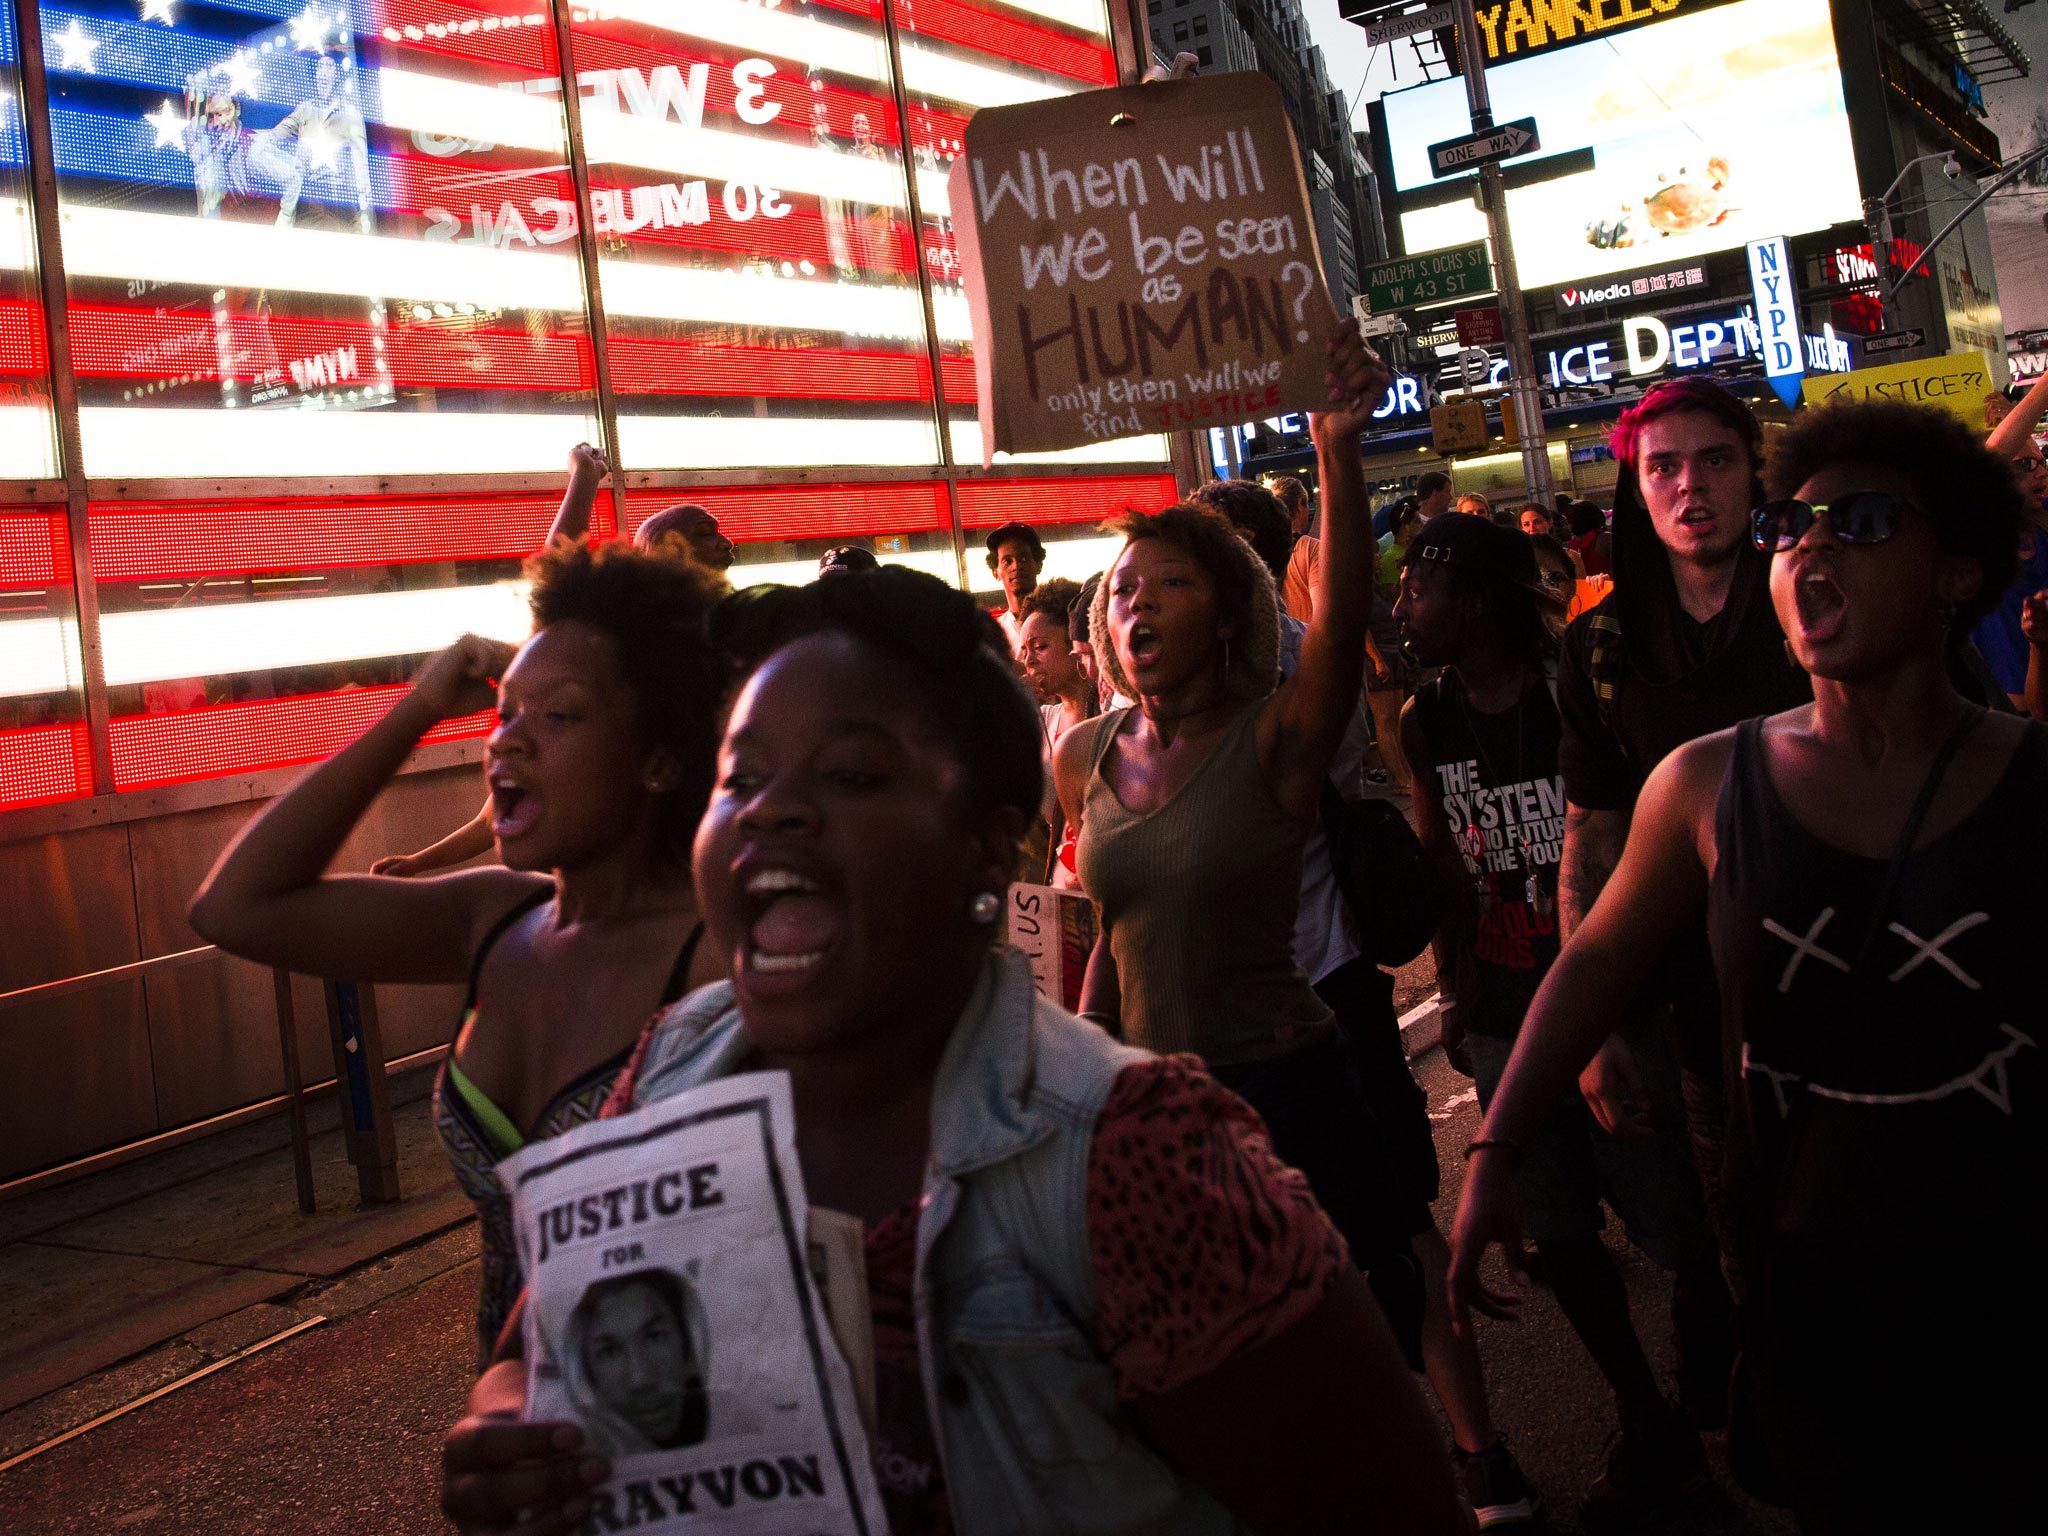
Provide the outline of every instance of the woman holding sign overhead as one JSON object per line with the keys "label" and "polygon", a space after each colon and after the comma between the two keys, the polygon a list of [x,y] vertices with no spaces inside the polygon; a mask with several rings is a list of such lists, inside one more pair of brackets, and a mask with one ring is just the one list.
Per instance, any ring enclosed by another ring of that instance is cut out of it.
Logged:
{"label": "woman holding sign overhead", "polygon": [[[1024,958],[993,943],[1019,836],[1040,802],[1035,714],[967,597],[915,572],[897,570],[735,601],[751,673],[734,703],[695,859],[709,947],[730,958],[734,979],[695,992],[654,1027],[614,1101],[643,1109],[744,1071],[787,1071],[807,1198],[864,1223],[877,1404],[869,1449],[893,1536],[1014,1536],[1018,1533],[1447,1532],[1465,1529],[1449,1466],[1388,1328],[1299,1175],[1276,1159],[1255,1117],[1193,1062],[1127,1048],[1036,996]],[[508,1357],[486,1374],[445,1446],[444,1506],[464,1532],[566,1532],[614,1496],[588,1426],[520,1421],[526,1364]],[[714,1336],[721,1310],[752,1303],[699,1286]]]}
{"label": "woman holding sign overhead", "polygon": [[1363,1105],[1347,1044],[1292,953],[1304,846],[1317,821],[1328,772],[1360,693],[1377,560],[1356,438],[1383,396],[1390,377],[1347,321],[1329,342],[1332,408],[1311,418],[1324,496],[1324,525],[1313,612],[1293,677],[1280,681],[1279,607],[1269,572],[1227,523],[1209,510],[1184,505],[1119,521],[1125,541],[1096,594],[1091,624],[1103,668],[1117,692],[1140,701],[1073,730],[1055,754],[1060,799],[1070,823],[1079,825],[1077,871],[1103,925],[1082,997],[1083,1011],[1134,1044],[1161,1053],[1190,1052],[1262,1114],[1280,1157],[1302,1170],[1407,1339],[1418,1339],[1423,1298],[1408,1239],[1428,1223],[1420,1198],[1400,1195],[1378,1127]]}

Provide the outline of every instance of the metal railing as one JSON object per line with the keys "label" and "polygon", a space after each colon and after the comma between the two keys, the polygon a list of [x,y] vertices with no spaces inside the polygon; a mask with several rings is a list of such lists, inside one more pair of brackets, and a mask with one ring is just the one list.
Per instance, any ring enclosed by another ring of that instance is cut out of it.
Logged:
{"label": "metal railing", "polygon": [[[366,1203],[400,1198],[387,1079],[394,1074],[441,1060],[451,1049],[445,1044],[389,1061],[384,1059],[373,989],[350,982],[324,982],[337,1075],[312,1085],[304,1084],[290,972],[272,967],[274,1005],[285,1092],[0,1183],[0,1203],[78,1179],[283,1111],[288,1115],[298,1202],[302,1212],[313,1215],[316,1205],[306,1104],[337,1090],[344,1096],[341,1125],[350,1162],[357,1167],[359,1188]],[[223,956],[218,946],[206,945],[0,993],[0,1016],[51,1000],[179,969]]]}

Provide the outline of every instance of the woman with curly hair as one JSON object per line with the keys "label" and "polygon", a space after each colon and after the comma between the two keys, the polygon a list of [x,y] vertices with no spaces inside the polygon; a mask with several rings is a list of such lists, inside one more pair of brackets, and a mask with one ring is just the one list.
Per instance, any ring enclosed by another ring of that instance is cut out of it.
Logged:
{"label": "woman with curly hair", "polygon": [[[492,1172],[498,1160],[525,1144],[592,1119],[648,1016],[687,989],[724,974],[719,956],[696,949],[701,928],[690,880],[690,841],[709,792],[726,673],[704,633],[720,585],[692,564],[632,549],[562,545],[528,563],[535,633],[519,650],[469,635],[423,664],[409,693],[358,740],[310,773],[248,824],[194,896],[189,918],[202,937],[241,957],[307,974],[372,983],[469,983],[460,1026],[436,1087],[436,1124],[459,1180],[479,1208],[484,1274],[477,1321],[481,1359],[487,1357],[521,1284],[507,1201]],[[500,864],[422,879],[325,873],[351,832],[418,742],[440,721],[490,706],[499,715],[484,758]]]}
{"label": "woman with curly hair", "polygon": [[1314,416],[1325,524],[1313,614],[1292,679],[1280,682],[1280,604],[1267,566],[1220,512],[1184,504],[1117,522],[1125,541],[1095,595],[1091,625],[1101,666],[1117,691],[1139,701],[1069,732],[1055,753],[1059,795],[1070,822],[1078,823],[1077,872],[1103,923],[1082,996],[1082,1012],[1131,1043],[1160,1053],[1190,1052],[1262,1114],[1281,1158],[1299,1168],[1375,1285],[1411,1350],[1419,1332],[1421,1300],[1386,1150],[1334,1017],[1294,958],[1304,847],[1317,825],[1323,785],[1361,691],[1375,556],[1356,437],[1385,392],[1389,376],[1347,323],[1330,344],[1331,410]]}
{"label": "woman with curly hair", "polygon": [[1807,410],[1772,445],[1751,530],[1789,653],[1812,678],[1812,702],[1680,745],[1648,777],[1618,867],[1537,992],[1470,1156],[1453,1239],[1452,1305],[1511,1316],[1517,1301],[1481,1283],[1477,1264],[1490,1243],[1518,1244],[1515,1171],[1525,1147],[1672,944],[1705,927],[1720,997],[1718,1080],[1691,1087],[1686,1109],[1723,1149],[1708,1190],[1738,1311],[1731,1459],[1751,1492],[1797,1509],[1804,1530],[1823,1533],[1990,1529],[2031,1497],[2043,1416],[2037,1400],[2011,1392],[2048,1349],[2033,1276],[2043,1241],[2040,1189],[2048,1115],[2041,1061],[2039,937],[2048,918],[2040,871],[2048,861],[2048,727],[1969,702],[1953,683],[1953,655],[2013,575],[2024,500],[2008,466],[1947,411],[1877,398]]}

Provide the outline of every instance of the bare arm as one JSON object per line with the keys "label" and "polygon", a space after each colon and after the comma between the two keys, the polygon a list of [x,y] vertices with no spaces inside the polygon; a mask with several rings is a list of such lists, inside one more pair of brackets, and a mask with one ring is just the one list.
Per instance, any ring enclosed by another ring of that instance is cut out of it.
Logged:
{"label": "bare arm", "polygon": [[493,849],[494,838],[491,828],[491,803],[488,798],[470,821],[425,848],[411,854],[388,856],[372,863],[370,874],[404,878],[426,874],[467,862]]}
{"label": "bare arm", "polygon": [[570,475],[563,501],[549,530],[544,548],[551,546],[558,540],[575,541],[586,537],[597,492],[604,479],[610,474],[610,467],[600,451],[585,442],[573,448],[570,457]]}
{"label": "bare arm", "polygon": [[1313,589],[1313,619],[1304,638],[1297,675],[1279,690],[1261,723],[1261,759],[1279,804],[1298,817],[1314,815],[1325,776],[1361,693],[1378,552],[1372,533],[1358,434],[1384,397],[1392,375],[1359,336],[1354,322],[1343,320],[1329,343],[1331,409],[1312,416],[1323,499],[1323,530]]}
{"label": "bare arm", "polygon": [[2023,633],[2029,642],[2029,662],[2024,684],[2023,708],[2035,720],[2048,721],[2048,589],[2029,596],[2023,604],[2021,619]]}
{"label": "bare arm", "polygon": [[2012,457],[2030,445],[2034,431],[2048,411],[2048,373],[2044,373],[2029,389],[2019,402],[1987,437],[1986,446],[1994,453],[2002,457]]}
{"label": "bare arm", "polygon": [[[1628,811],[1587,809],[1568,803],[1565,839],[1560,864],[1559,918],[1560,938],[1568,940],[1592,909],[1620,863],[1629,834],[1631,815]],[[1645,1078],[1633,1047],[1617,1032],[1602,1043],[1580,1074],[1579,1089],[1600,1126],[1610,1134],[1639,1140],[1654,1133]]]}
{"label": "bare arm", "polygon": [[[1096,730],[1078,726],[1061,738],[1054,750],[1055,784],[1062,814],[1078,831],[1082,828],[1087,779],[1092,770],[1091,753],[1098,740]],[[1114,1024],[1121,1016],[1119,982],[1106,928],[1099,930],[1086,967],[1080,998],[1080,1013]]]}
{"label": "bare arm", "polygon": [[1455,1003],[1462,961],[1470,948],[1475,917],[1471,881],[1462,856],[1452,838],[1443,812],[1440,789],[1412,697],[1403,707],[1400,718],[1400,745],[1412,773],[1414,818],[1418,840],[1441,875],[1449,901],[1445,919],[1432,942],[1438,983],[1445,1003]]}
{"label": "bare arm", "polygon": [[1450,1285],[1453,1309],[1462,1330],[1469,1305],[1499,1315],[1513,1315],[1515,1298],[1486,1292],[1477,1282],[1478,1261],[1489,1243],[1519,1241],[1512,1176],[1513,1149],[1533,1136],[1622,1017],[1623,1012],[1677,935],[1701,924],[1707,897],[1710,818],[1733,737],[1726,732],[1682,746],[1654,770],[1642,793],[1619,867],[1546,976],[1526,1016],[1479,1139],[1506,1144],[1471,1156],[1454,1233]]}
{"label": "bare arm", "polygon": [[480,931],[534,885],[536,878],[495,867],[419,881],[363,876],[327,876],[325,871],[362,815],[423,735],[443,718],[470,712],[489,702],[510,648],[471,636],[426,662],[409,693],[359,739],[315,769],[251,821],[221,857],[190,904],[189,919],[202,937],[241,957],[313,975],[377,982],[461,982]]}
{"label": "bare arm", "polygon": [[1333,1282],[1322,1304],[1288,1331],[1183,1387],[1136,1402],[1133,1409],[1149,1444],[1232,1511],[1245,1525],[1269,1536],[1352,1536],[1355,1532],[1459,1533],[1471,1530],[1438,1431],[1389,1329],[1360,1274],[1347,1269]]}
{"label": "bare arm", "polygon": [[1616,871],[1629,836],[1631,815],[1627,810],[1590,810],[1568,802],[1560,872],[1558,912],[1561,939],[1569,939],[1592,909],[1593,905]]}

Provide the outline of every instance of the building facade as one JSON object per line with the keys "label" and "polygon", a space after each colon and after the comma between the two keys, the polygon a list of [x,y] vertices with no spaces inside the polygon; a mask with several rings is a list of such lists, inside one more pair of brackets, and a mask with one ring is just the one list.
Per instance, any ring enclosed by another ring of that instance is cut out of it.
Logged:
{"label": "building facade", "polygon": [[1192,52],[1205,72],[1256,70],[1278,84],[1298,140],[1315,214],[1326,279],[1341,308],[1358,292],[1361,266],[1377,252],[1371,238],[1372,222],[1365,164],[1356,146],[1346,96],[1330,84],[1321,48],[1312,40],[1298,0],[1144,0],[1153,45],[1168,57]]}

